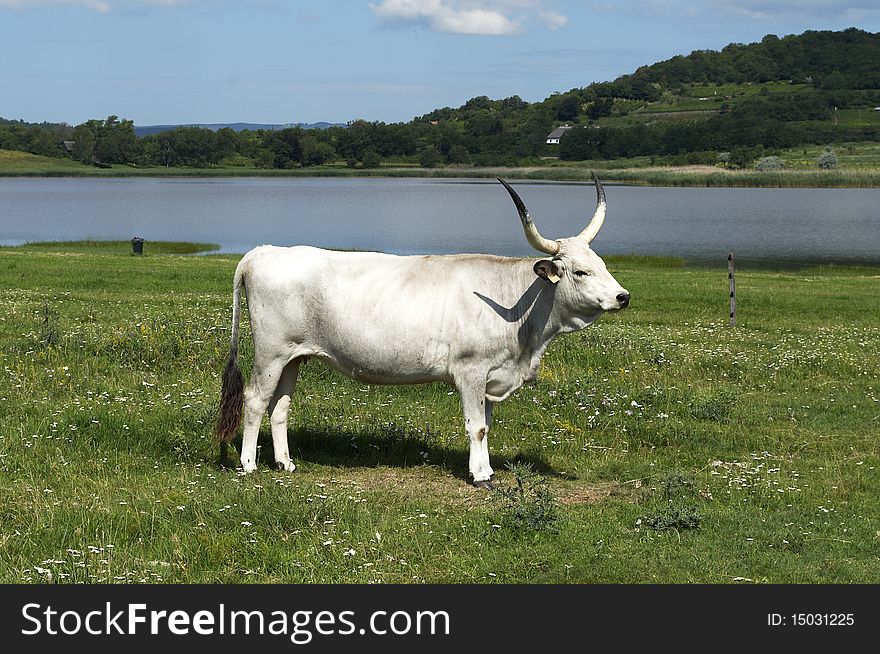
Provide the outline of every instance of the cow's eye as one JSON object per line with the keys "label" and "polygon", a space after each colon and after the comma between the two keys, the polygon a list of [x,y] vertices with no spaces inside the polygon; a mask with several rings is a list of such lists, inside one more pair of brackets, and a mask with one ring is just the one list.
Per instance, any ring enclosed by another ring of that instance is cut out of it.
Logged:
{"label": "cow's eye", "polygon": [[579,270],[575,270],[577,271],[574,271],[574,275],[579,277],[586,276],[590,273],[583,271]]}

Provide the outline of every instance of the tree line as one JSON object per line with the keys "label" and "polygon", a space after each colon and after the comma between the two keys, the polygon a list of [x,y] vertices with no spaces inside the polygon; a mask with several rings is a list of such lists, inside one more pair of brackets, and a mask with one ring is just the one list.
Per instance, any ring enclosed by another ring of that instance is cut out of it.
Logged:
{"label": "tree line", "polygon": [[[356,168],[379,166],[384,161],[410,163],[430,167],[444,164],[515,165],[520,159],[545,155],[545,136],[553,127],[553,116],[525,110],[529,105],[517,97],[496,101],[483,96],[470,100],[462,109],[464,117],[454,120],[442,120],[427,116],[405,123],[390,124],[357,120],[346,125],[310,130],[294,127],[277,130],[234,130],[226,127],[215,131],[200,127],[182,127],[137,139],[132,121],[110,116],[102,120],[94,119],[76,126],[0,121],[0,148],[20,150],[48,156],[68,156],[85,163],[204,167],[223,165],[281,169],[341,162]],[[63,145],[64,140],[73,145],[69,152]]]}

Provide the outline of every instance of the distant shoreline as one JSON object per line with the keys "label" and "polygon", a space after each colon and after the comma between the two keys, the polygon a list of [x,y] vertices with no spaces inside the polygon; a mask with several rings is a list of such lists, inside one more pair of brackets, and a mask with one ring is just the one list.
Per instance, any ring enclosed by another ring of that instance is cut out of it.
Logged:
{"label": "distant shoreline", "polygon": [[[302,168],[283,170],[244,168],[140,168],[118,165],[109,169],[60,167],[56,169],[0,169],[0,177],[9,178],[19,177],[38,178],[46,177],[119,178],[141,177],[148,178],[236,178],[240,177],[279,178],[339,177],[490,179],[497,177],[524,180],[591,183],[589,166],[490,167],[486,168],[464,167],[421,168],[415,167],[385,167],[366,169],[356,169],[333,166]],[[666,187],[807,188],[880,188],[880,169],[851,170],[843,169],[828,171],[799,169],[764,172],[749,170],[733,170],[710,166],[676,166],[606,169],[596,166],[597,175],[605,182],[633,185]]]}

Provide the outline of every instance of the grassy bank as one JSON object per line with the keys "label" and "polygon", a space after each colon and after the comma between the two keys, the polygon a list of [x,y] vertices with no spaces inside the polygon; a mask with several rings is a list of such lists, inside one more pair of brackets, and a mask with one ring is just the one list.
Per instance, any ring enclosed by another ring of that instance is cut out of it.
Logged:
{"label": "grassy bank", "polygon": [[433,168],[389,164],[367,169],[355,169],[340,165],[319,166],[283,170],[243,167],[179,168],[116,165],[110,168],[98,168],[66,160],[0,150],[0,177],[207,177],[410,177],[433,178],[491,178],[498,177],[554,181],[591,181],[591,170],[596,170],[604,181],[636,185],[698,187],[816,187],[871,188],[880,187],[880,150],[859,143],[857,147],[841,155],[841,167],[830,171],[817,170],[811,157],[815,148],[793,150],[785,155],[790,158],[791,166],[779,171],[758,172],[752,169],[736,170],[713,166],[654,166],[646,157],[609,161],[563,162],[549,159],[540,165],[509,167],[446,166]]}
{"label": "grassy bank", "polygon": [[[16,247],[14,251],[41,252],[49,252],[73,254],[97,254],[116,255],[133,254],[133,247],[131,241],[83,240],[77,241],[58,241],[29,243]],[[205,243],[162,241],[151,241],[142,245],[142,255],[182,255],[201,254],[215,251],[220,249],[219,244]]]}
{"label": "grassy bank", "polygon": [[[457,397],[446,386],[382,387],[359,385],[312,362],[306,365],[295,397],[289,433],[296,473],[274,473],[268,425],[263,424],[260,472],[242,478],[220,458],[211,433],[220,372],[227,352],[232,276],[237,257],[134,256],[0,249],[0,555],[1,582],[709,582],[873,582],[880,578],[880,513],[877,508],[880,407],[880,269],[816,268],[791,273],[742,271],[738,277],[739,325],[726,326],[727,281],[725,269],[688,269],[674,261],[622,258],[610,261],[614,274],[634,295],[631,309],[551,344],[537,382],[498,407],[489,447],[503,489],[517,485],[505,463],[530,463],[547,482],[558,517],[540,530],[514,519],[516,504],[539,515],[529,497],[506,504],[501,492],[490,494],[467,485],[467,449]],[[243,365],[249,368],[249,339],[245,319]]]}

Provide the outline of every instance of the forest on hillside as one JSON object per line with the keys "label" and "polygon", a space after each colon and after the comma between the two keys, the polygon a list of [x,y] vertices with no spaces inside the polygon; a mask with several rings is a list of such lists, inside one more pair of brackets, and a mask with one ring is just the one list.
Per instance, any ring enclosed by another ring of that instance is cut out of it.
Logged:
{"label": "forest on hillside", "polygon": [[[517,96],[498,100],[479,95],[458,108],[444,107],[404,123],[356,121],[327,129],[235,130],[182,127],[137,139],[132,121],[111,116],[74,126],[0,119],[0,148],[56,157],[70,157],[84,163],[156,166],[288,168],[343,162],[352,167],[374,167],[390,162],[431,167],[441,165],[519,165],[551,156],[570,161],[648,156],[675,163],[715,163],[721,155],[737,166],[765,153],[806,143],[810,144],[880,140],[880,34],[851,29],[838,32],[812,31],[781,38],[770,34],[756,44],[731,44],[718,51],[697,51],[644,67],[610,82],[597,82],[529,104]],[[547,144],[547,136],[555,127],[568,126],[559,144]]]}

